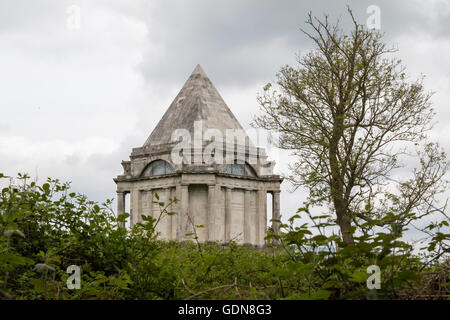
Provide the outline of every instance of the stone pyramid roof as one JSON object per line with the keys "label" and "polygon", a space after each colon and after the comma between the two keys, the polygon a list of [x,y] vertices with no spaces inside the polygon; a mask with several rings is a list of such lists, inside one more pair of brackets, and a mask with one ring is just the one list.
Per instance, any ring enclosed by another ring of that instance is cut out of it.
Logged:
{"label": "stone pyramid roof", "polygon": [[225,138],[226,129],[243,129],[214,86],[203,70],[198,64],[188,79],[155,128],[145,143],[143,147],[170,143],[172,132],[177,129],[187,129],[193,138],[194,121],[202,120],[203,133],[208,128],[220,130]]}

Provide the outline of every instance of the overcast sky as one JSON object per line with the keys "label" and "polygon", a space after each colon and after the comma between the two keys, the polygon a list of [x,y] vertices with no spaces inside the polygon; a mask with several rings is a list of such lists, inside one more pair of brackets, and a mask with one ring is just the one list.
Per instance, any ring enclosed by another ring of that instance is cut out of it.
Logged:
{"label": "overcast sky", "polygon": [[[450,153],[450,0],[422,1],[308,1],[214,0],[200,1],[60,0],[0,0],[0,172],[10,175],[25,171],[42,182],[48,176],[71,182],[75,191],[87,194],[90,199],[101,201],[115,196],[115,185],[112,178],[122,173],[121,160],[127,160],[132,148],[143,144],[196,65],[201,65],[243,126],[247,127],[258,110],[256,95],[268,81],[272,81],[282,65],[295,63],[295,54],[309,50],[312,44],[299,30],[304,24],[308,10],[320,17],[326,12],[334,18],[341,17],[345,26],[348,22],[345,5],[350,5],[360,23],[365,23],[369,15],[366,11],[371,4],[380,7],[381,27],[386,42],[399,46],[399,54],[413,79],[426,74],[425,89],[435,92],[433,100],[438,122],[432,134]],[[305,198],[302,189],[289,194],[289,183],[283,183],[281,208],[284,216],[292,214]],[[276,171],[287,174],[286,166],[292,159],[284,153],[278,160]],[[73,28],[73,6],[80,9],[80,28]]]}

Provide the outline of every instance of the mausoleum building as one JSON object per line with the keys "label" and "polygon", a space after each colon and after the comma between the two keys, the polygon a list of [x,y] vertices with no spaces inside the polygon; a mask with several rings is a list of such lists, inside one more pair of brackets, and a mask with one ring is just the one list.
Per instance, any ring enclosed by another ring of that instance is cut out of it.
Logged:
{"label": "mausoleum building", "polygon": [[130,199],[130,225],[142,221],[142,215],[157,217],[160,212],[159,206],[153,202],[155,192],[159,197],[159,201],[168,203],[169,198],[179,199],[168,210],[177,214],[164,216],[156,228],[162,240],[188,240],[195,227],[198,238],[201,242],[209,241],[222,243],[234,240],[238,243],[245,243],[262,246],[267,229],[267,195],[272,194],[272,216],[277,220],[280,216],[280,185],[283,179],[278,175],[273,174],[273,162],[267,161],[266,150],[254,146],[251,140],[220,95],[201,67],[197,66],[142,147],[133,148],[129,160],[122,162],[124,172],[113,180],[117,183],[118,214],[125,213],[125,200]]}

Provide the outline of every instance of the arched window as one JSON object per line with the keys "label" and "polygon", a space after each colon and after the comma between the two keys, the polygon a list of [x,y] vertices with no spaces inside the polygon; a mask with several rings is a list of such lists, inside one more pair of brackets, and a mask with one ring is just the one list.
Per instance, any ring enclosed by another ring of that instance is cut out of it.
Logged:
{"label": "arched window", "polygon": [[170,174],[174,173],[174,171],[168,162],[167,162],[163,160],[156,160],[152,162],[144,169],[143,176],[153,176]]}
{"label": "arched window", "polygon": [[223,172],[223,173],[235,175],[247,176],[256,177],[256,173],[252,167],[246,163],[241,164],[236,161],[232,164],[228,164],[225,168]]}

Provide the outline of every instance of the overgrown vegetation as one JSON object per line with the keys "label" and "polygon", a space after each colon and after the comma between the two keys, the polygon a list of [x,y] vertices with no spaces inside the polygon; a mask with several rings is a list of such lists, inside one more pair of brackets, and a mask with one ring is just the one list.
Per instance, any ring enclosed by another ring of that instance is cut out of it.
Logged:
{"label": "overgrown vegetation", "polygon": [[[313,224],[299,226],[295,222],[299,217],[310,215],[307,206],[289,219],[289,224],[282,224],[281,247],[260,249],[249,246],[240,246],[232,242],[224,245],[214,243],[198,244],[193,241],[180,243],[159,241],[155,229],[159,217],[144,217],[144,221],[129,229],[121,227],[128,214],[116,218],[111,208],[112,201],[100,205],[79,194],[71,193],[68,184],[51,179],[41,185],[31,182],[26,175],[19,175],[16,183],[12,183],[0,192],[0,297],[4,299],[386,299],[414,299],[421,298],[446,299],[450,294],[448,234],[441,232],[442,227],[448,226],[448,218],[429,226],[431,240],[420,256],[413,254],[411,245],[399,240],[403,232],[392,229],[355,236],[353,244],[346,244],[335,235],[327,236],[322,230],[332,224],[326,216],[312,218]],[[81,289],[67,289],[68,265],[78,265],[81,269]],[[366,283],[368,276],[367,267],[371,265],[378,265],[381,272],[381,289],[368,289]],[[160,215],[177,214],[166,210],[169,204],[155,200],[161,208]],[[266,240],[270,243],[275,237],[270,229]],[[375,231],[368,224],[367,230]],[[398,219],[394,214],[389,219]]]}
{"label": "overgrown vegetation", "polygon": [[[450,299],[450,219],[446,212],[446,205],[439,205],[437,197],[448,190],[448,182],[444,179],[449,167],[446,155],[436,143],[426,141],[433,114],[429,94],[425,92],[421,81],[408,82],[399,61],[385,58],[391,51],[381,41],[381,34],[358,25],[349,10],[355,28],[348,36],[336,25],[309,16],[307,23],[314,30],[306,35],[316,44],[316,49],[300,58],[298,67],[284,67],[278,77],[277,88],[268,85],[260,99],[263,114],[254,121],[257,126],[280,132],[279,147],[293,151],[299,161],[292,166],[291,181],[309,191],[308,202],[288,219],[288,223],[274,221],[281,231],[268,229],[266,240],[269,246],[261,248],[230,243],[198,243],[195,228],[190,242],[159,242],[156,227],[162,216],[176,214],[167,210],[176,199],[161,203],[156,195],[154,200],[160,207],[159,217],[145,217],[130,229],[123,227],[128,214],[116,217],[109,200],[101,205],[88,200],[85,196],[70,192],[69,184],[50,179],[41,185],[29,181],[29,176],[21,175],[0,193],[0,298],[7,299]],[[423,217],[436,220],[418,230],[426,237],[423,242],[409,243],[404,240],[404,233]],[[409,178],[401,180],[393,174],[401,165],[401,157],[412,154],[419,163]],[[81,289],[69,289],[67,268],[72,265],[81,267]],[[328,205],[328,213],[320,216],[311,215],[310,207]],[[338,228],[341,234],[329,233]]]}

